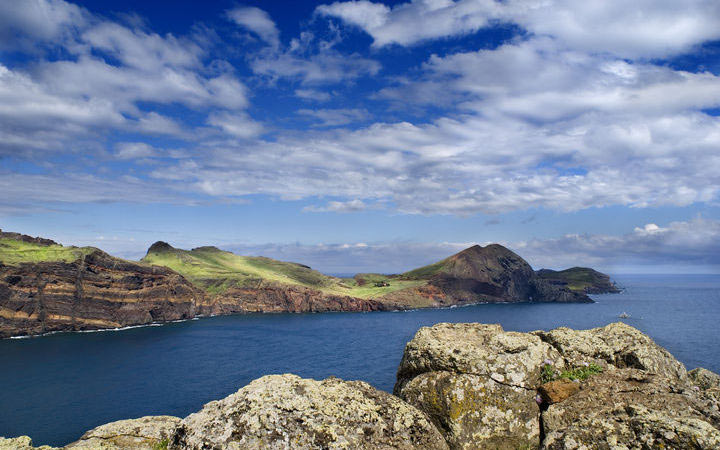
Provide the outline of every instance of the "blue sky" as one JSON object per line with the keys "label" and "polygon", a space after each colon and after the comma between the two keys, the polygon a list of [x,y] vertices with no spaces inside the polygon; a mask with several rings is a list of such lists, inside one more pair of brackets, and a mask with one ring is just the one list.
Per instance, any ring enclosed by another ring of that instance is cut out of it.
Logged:
{"label": "blue sky", "polygon": [[588,265],[612,272],[720,272],[720,4],[713,0],[662,1],[466,0],[307,2],[256,1],[172,2],[122,1],[0,0],[0,228],[50,237],[67,244],[94,245],[119,256],[138,259],[155,239],[186,248],[212,244],[234,251],[300,261],[327,272],[401,271],[439,259],[474,243],[500,242],[519,252],[536,268]]}

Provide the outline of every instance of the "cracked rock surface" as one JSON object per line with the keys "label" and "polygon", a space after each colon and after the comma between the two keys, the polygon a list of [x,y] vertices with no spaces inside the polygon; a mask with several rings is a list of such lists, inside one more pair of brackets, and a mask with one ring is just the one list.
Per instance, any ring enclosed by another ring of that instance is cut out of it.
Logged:
{"label": "cracked rock surface", "polygon": [[147,416],[138,419],[124,420],[114,422],[103,425],[86,432],[79,440],[66,446],[65,449],[80,450],[90,449],[105,450],[122,450],[127,449],[152,450],[160,446],[163,442],[167,443],[182,419],[171,416]]}
{"label": "cracked rock surface", "polygon": [[394,391],[396,395],[427,413],[446,438],[451,447],[456,449],[487,448],[509,449],[526,448],[537,448],[540,438],[540,411],[535,401],[535,388],[539,383],[542,361],[559,359],[558,351],[535,335],[515,332],[505,332],[500,325],[442,323],[434,326],[421,328],[407,345],[401,362]]}
{"label": "cracked rock surface", "polygon": [[202,410],[185,418],[172,440],[170,448],[194,449],[283,449],[287,448],[358,449],[448,449],[443,437],[423,413],[412,406],[389,394],[375,389],[366,383],[357,381],[345,381],[335,378],[318,381],[287,374],[266,376],[258,379],[226,398],[206,404]]}
{"label": "cracked rock surface", "polygon": [[[441,324],[421,329],[407,346],[399,369],[395,393],[427,414],[443,434],[452,448],[635,449],[674,448],[720,449],[719,376],[702,368],[690,372],[668,352],[638,330],[622,323],[615,323],[591,330],[573,330],[566,328],[528,333],[505,332],[499,325],[469,324]],[[575,368],[592,363],[602,366],[604,371],[581,382],[560,381],[546,384],[544,390],[567,385],[573,388],[552,395],[552,402],[541,396],[541,408],[535,401],[536,388],[540,388],[540,370],[548,363],[558,370]]]}

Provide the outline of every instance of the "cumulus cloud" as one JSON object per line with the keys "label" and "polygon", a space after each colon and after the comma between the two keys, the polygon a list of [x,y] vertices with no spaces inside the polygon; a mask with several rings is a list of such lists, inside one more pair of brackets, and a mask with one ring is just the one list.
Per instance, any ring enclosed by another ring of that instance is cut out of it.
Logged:
{"label": "cumulus cloud", "polygon": [[254,7],[238,7],[226,12],[229,18],[238,25],[243,27],[253,32],[266,42],[277,48],[279,44],[279,31],[267,12],[261,9]]}
{"label": "cumulus cloud", "polygon": [[[0,29],[13,33],[14,39],[0,39],[10,49],[23,51],[25,40],[43,45],[35,49],[42,55],[28,66],[0,64],[0,153],[28,154],[38,150],[66,150],[70,147],[83,148],[77,140],[95,141],[98,135],[112,129],[147,134],[162,134],[186,137],[181,125],[175,120],[155,111],[147,111],[148,104],[180,104],[192,109],[207,108],[242,112],[249,105],[247,89],[230,71],[211,68],[205,61],[205,51],[200,44],[191,39],[159,34],[128,26],[96,16],[76,6],[60,0],[34,0],[11,6],[7,1],[0,5]],[[42,58],[44,49],[54,54],[52,58]]]}
{"label": "cumulus cloud", "polygon": [[720,38],[720,5],[712,0],[693,0],[681,3],[643,0],[628,3],[620,0],[596,0],[580,2],[569,0],[511,0],[502,2],[491,0],[414,0],[391,7],[364,0],[319,5],[316,13],[340,18],[349,24],[360,27],[374,38],[373,46],[382,47],[390,44],[411,45],[425,40],[466,35],[488,26],[500,23],[516,24],[538,35],[552,35],[570,48],[592,52],[609,52],[622,57],[661,57],[689,50],[693,46],[706,41]]}

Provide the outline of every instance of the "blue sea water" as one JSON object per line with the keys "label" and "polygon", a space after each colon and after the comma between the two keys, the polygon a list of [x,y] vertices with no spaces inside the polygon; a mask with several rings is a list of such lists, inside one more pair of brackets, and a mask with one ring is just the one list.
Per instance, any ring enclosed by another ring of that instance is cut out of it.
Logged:
{"label": "blue sea water", "polygon": [[113,332],[67,333],[35,338],[0,340],[0,436],[29,435],[38,444],[64,445],[76,439],[86,430],[114,420],[161,414],[183,416],[200,409],[205,402],[225,397],[261,375],[287,372],[318,379],[330,376],[363,380],[383,390],[391,391],[405,344],[420,327],[442,322],[468,322],[501,323],[506,330],[526,331],[558,327],[591,328],[620,320],[617,316],[626,311],[631,317],[623,321],[644,331],[669,350],[690,369],[700,366],[720,372],[720,275],[647,275],[614,277],[626,290],[621,294],[593,296],[596,304],[490,304],[459,308],[402,312],[253,315],[218,317]]}

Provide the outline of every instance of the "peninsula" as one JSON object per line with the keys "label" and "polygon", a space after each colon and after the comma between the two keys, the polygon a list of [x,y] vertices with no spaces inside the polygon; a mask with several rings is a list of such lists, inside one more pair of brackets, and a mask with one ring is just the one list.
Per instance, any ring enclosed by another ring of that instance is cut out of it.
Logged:
{"label": "peninsula", "polygon": [[201,247],[190,250],[177,249],[164,242],[154,243],[140,262],[119,259],[93,247],[63,246],[51,240],[0,231],[0,337],[43,334],[50,332],[116,328],[212,315],[251,313],[402,310],[482,303],[541,302],[593,302],[585,293],[590,291],[546,277],[546,271],[535,272],[519,255],[500,245],[473,246],[436,263],[397,275],[359,274],[352,278],[339,278],[325,275],[305,265],[262,257],[242,256],[213,247]]}

